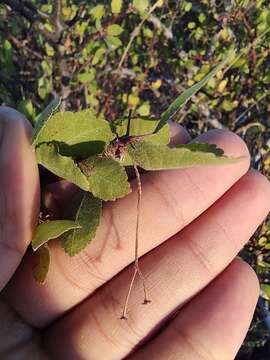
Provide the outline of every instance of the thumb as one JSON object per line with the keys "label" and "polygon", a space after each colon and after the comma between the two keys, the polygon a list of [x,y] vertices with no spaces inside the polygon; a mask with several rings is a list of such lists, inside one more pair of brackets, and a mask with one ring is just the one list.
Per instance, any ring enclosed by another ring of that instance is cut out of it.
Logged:
{"label": "thumb", "polygon": [[39,207],[39,185],[38,168],[36,163],[35,156],[30,144],[31,134],[31,127],[23,115],[13,109],[6,107],[0,107],[0,289],[1,291],[13,274],[21,261],[24,254],[32,238],[32,233],[38,219]]}

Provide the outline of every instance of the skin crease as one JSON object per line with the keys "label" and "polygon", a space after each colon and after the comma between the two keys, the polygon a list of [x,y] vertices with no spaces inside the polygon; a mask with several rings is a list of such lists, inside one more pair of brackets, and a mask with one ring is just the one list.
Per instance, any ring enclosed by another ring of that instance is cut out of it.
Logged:
{"label": "skin crease", "polygon": [[[0,153],[1,185],[0,208],[0,315],[0,358],[7,359],[124,359],[150,359],[154,353],[157,360],[216,360],[234,359],[248,329],[255,307],[259,291],[257,278],[252,269],[244,262],[234,258],[270,211],[270,185],[265,177],[253,170],[249,170],[249,156],[245,145],[241,139],[228,131],[215,130],[202,135],[198,140],[214,143],[223,148],[226,154],[236,156],[246,156],[245,160],[233,165],[184,169],[143,174],[142,220],[140,234],[140,259],[152,303],[146,307],[141,305],[142,297],[141,283],[137,280],[131,298],[127,321],[119,320],[132,269],[134,238],[136,191],[117,202],[106,204],[103,217],[95,240],[81,255],[71,258],[64,254],[56,241],[52,241],[53,260],[46,285],[40,286],[34,282],[31,273],[35,260],[30,251],[26,253],[38,217],[39,201],[39,182],[35,157],[30,145],[31,130],[24,117],[12,109],[0,107],[0,126],[5,124],[1,137]],[[63,181],[51,186],[50,190],[58,202],[67,205],[75,187]],[[186,130],[174,124],[172,128],[172,142],[183,143],[190,140]],[[137,185],[133,182],[134,191]]]}

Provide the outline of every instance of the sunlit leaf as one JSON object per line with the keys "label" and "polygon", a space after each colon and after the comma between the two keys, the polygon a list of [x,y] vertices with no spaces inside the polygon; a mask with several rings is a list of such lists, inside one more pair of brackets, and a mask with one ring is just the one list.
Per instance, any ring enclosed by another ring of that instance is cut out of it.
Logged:
{"label": "sunlit leaf", "polygon": [[200,81],[194,84],[194,85],[187,89],[178,96],[171,104],[168,108],[162,115],[159,123],[154,131],[155,132],[159,131],[166,123],[167,121],[173,117],[190,98],[194,95],[212,78],[216,75],[218,71],[220,71],[229,60],[229,58],[227,58],[219,64]]}
{"label": "sunlit leaf", "polygon": [[269,300],[270,300],[270,284],[266,283],[262,283],[264,284],[261,284],[261,295],[264,299]]}
{"label": "sunlit leaf", "polygon": [[48,274],[50,263],[50,250],[48,245],[46,244],[45,244],[38,249],[36,255],[37,253],[39,261],[38,263],[33,270],[33,273],[35,280],[41,284],[44,284],[47,276]]}
{"label": "sunlit leaf", "polygon": [[32,242],[32,247],[34,251],[35,251],[50,240],[58,237],[64,233],[72,229],[79,228],[81,227],[73,221],[69,220],[52,220],[54,221],[49,221],[41,224],[37,226]]}
{"label": "sunlit leaf", "polygon": [[148,7],[149,5],[149,1],[147,0],[133,0],[133,4],[134,8],[140,12],[144,12]]}
{"label": "sunlit leaf", "polygon": [[107,29],[107,34],[110,36],[119,36],[124,30],[120,25],[116,24],[111,24],[113,25],[109,25]]}
{"label": "sunlit leaf", "polygon": [[76,200],[73,205],[73,209],[71,215],[72,219],[81,226],[81,228],[72,230],[64,234],[60,237],[61,244],[67,254],[73,256],[77,254],[85,248],[91,241],[95,237],[96,231],[100,221],[102,202],[101,200],[96,198],[90,193],[78,194],[77,202]]}
{"label": "sunlit leaf", "polygon": [[60,112],[49,118],[45,125],[42,128],[39,133],[35,143],[38,144],[44,142],[49,142],[54,141],[59,143],[59,148],[62,155],[73,156],[88,156],[102,151],[106,143],[110,142],[115,136],[112,132],[109,123],[101,116],[97,117],[93,111],[89,109],[74,113],[70,112]]}
{"label": "sunlit leaf", "polygon": [[112,0],[111,3],[111,9],[113,14],[117,14],[120,13],[122,6],[123,1],[121,0]]}
{"label": "sunlit leaf", "polygon": [[128,145],[127,150],[134,163],[146,170],[154,170],[171,169],[202,165],[219,165],[235,163],[241,159],[222,156],[220,155],[221,153],[217,149],[210,146],[209,148],[209,152],[206,151],[206,146],[197,145],[198,151],[195,144],[185,146],[183,145],[179,147],[171,148],[165,145],[157,145],[145,141],[135,142]]}
{"label": "sunlit leaf", "polygon": [[103,158],[95,156],[87,159],[79,164],[82,170],[88,177],[89,186],[89,190],[97,197],[101,199],[106,201],[110,200],[111,201],[123,197],[129,193],[131,189],[125,169],[116,161],[112,159],[108,158]]}
{"label": "sunlit leaf", "polygon": [[56,175],[73,183],[85,191],[89,191],[89,185],[86,177],[81,171],[77,165],[72,158],[60,155],[56,145],[52,143],[41,143],[36,149],[36,155],[38,163],[42,165]]}
{"label": "sunlit leaf", "polygon": [[[148,118],[132,118],[130,124],[130,131],[129,135],[134,136],[147,135],[147,141],[157,144],[168,144],[170,139],[170,128],[167,123],[157,134],[152,134],[157,125],[159,120]],[[116,131],[119,136],[125,136],[127,129],[128,121],[129,120],[125,119],[121,121],[121,123],[116,125]]]}
{"label": "sunlit leaf", "polygon": [[105,13],[105,10],[104,5],[100,4],[98,5],[93,8],[92,8],[90,12],[94,19],[99,20],[101,20]]}

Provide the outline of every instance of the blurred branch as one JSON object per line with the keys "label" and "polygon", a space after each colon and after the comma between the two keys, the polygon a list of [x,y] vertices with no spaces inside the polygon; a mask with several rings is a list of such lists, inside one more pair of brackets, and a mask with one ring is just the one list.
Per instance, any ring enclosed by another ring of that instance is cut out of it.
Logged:
{"label": "blurred branch", "polygon": [[58,39],[65,28],[65,27],[62,21],[62,9],[63,3],[62,5],[62,0],[54,0],[54,5],[52,14],[50,18],[55,28],[55,31]]}
{"label": "blurred branch", "polygon": [[[62,7],[62,1],[60,0],[55,1],[52,15],[47,14],[37,9],[34,5],[27,1],[11,0],[0,0],[2,2],[9,6],[12,10],[18,13],[30,22],[33,27],[43,34],[46,40],[54,44],[59,41],[59,39],[65,27],[64,26],[61,19]],[[55,28],[55,32],[51,32],[47,30],[44,26],[44,20],[51,20]]]}
{"label": "blurred branch", "polygon": [[43,60],[44,56],[39,53],[36,51],[32,49],[26,45],[25,40],[23,41],[20,40],[15,37],[14,35],[10,34],[9,34],[7,38],[19,49],[22,49],[27,51],[27,52],[35,57],[40,60]]}
{"label": "blurred branch", "polygon": [[161,22],[159,18],[152,14],[150,14],[149,19],[150,23],[151,21],[152,23],[156,29],[161,30],[166,38],[168,39],[172,39],[173,38],[173,34],[170,28],[168,28]]}
{"label": "blurred branch", "polygon": [[122,66],[124,62],[132,43],[134,40],[139,34],[142,27],[145,22],[156,8],[159,7],[159,0],[157,0],[149,10],[143,17],[141,21],[138,25],[132,32],[127,46],[122,56],[118,65],[117,70],[119,70]]}
{"label": "blurred branch", "polygon": [[25,4],[21,1],[13,0],[1,0],[1,2],[2,2],[9,6],[13,11],[17,12],[24,17],[31,23],[33,23],[35,20],[36,11],[33,12],[33,8],[32,6],[30,7]]}

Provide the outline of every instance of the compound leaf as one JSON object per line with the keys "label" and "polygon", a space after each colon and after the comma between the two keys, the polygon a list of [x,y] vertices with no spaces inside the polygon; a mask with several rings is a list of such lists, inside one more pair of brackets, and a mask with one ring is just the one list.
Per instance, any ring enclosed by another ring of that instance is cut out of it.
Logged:
{"label": "compound leaf", "polygon": [[34,251],[35,251],[40,248],[43,244],[47,243],[49,240],[54,239],[58,237],[64,233],[72,229],[79,228],[80,228],[80,225],[79,225],[73,221],[69,220],[53,220],[55,221],[51,221],[44,223],[40,224],[36,229],[33,240],[32,241],[32,247]]}
{"label": "compound leaf", "polygon": [[171,104],[168,108],[161,116],[161,118],[159,122],[154,131],[154,133],[155,133],[161,130],[163,126],[167,123],[167,121],[173,117],[182,106],[206,84],[209,80],[215,76],[230,59],[230,57],[227,57],[226,59],[219,64],[200,81],[196,83],[189,88],[182,92]]}
{"label": "compound leaf", "polygon": [[44,110],[40,113],[35,121],[35,126],[33,132],[33,138],[32,142],[34,146],[36,146],[39,136],[43,129],[46,125],[46,123],[55,112],[56,112],[60,105],[61,101],[62,100],[58,97],[57,97],[51,101]]}
{"label": "compound leaf", "polygon": [[85,193],[79,195],[74,205],[73,210],[71,215],[74,221],[81,226],[81,228],[72,230],[60,236],[60,240],[61,244],[65,251],[68,255],[73,256],[77,254],[85,248],[91,241],[95,237],[96,231],[100,221],[102,202],[100,199],[96,198],[90,193]]}
{"label": "compound leaf", "polygon": [[70,112],[60,112],[50,117],[39,133],[35,141],[35,146],[43,142],[58,142],[60,151],[62,155],[71,156],[88,156],[102,151],[106,144],[110,142],[115,136],[112,132],[109,123],[101,116],[97,117],[93,111],[89,109],[74,113]]}
{"label": "compound leaf", "polygon": [[93,194],[95,196],[101,199],[106,201],[110,200],[112,201],[125,196],[131,191],[131,189],[125,169],[116,161],[110,158],[104,158],[96,156],[93,156],[80,163],[80,167],[81,169],[87,177],[89,184],[89,189]]}
{"label": "compound leaf", "polygon": [[41,284],[44,284],[45,281],[49,270],[50,262],[50,250],[48,245],[46,244],[45,244],[39,248],[37,252],[38,258],[39,256],[39,261],[37,265],[35,267],[33,271],[34,276],[35,280]]}
{"label": "compound leaf", "polygon": [[171,169],[202,165],[220,165],[238,162],[241,158],[234,158],[222,156],[222,151],[211,144],[201,144],[195,143],[187,145],[182,145],[174,148],[170,148],[165,145],[157,145],[144,141],[131,143],[126,147],[129,155],[135,164],[146,170],[154,170]]}
{"label": "compound leaf", "polygon": [[89,185],[86,177],[81,171],[77,165],[73,160],[73,159],[62,155],[58,153],[58,150],[56,145],[52,143],[44,143],[39,145],[36,149],[36,155],[38,163],[42,165],[56,175],[69,181],[73,183],[85,191],[89,191]]}

